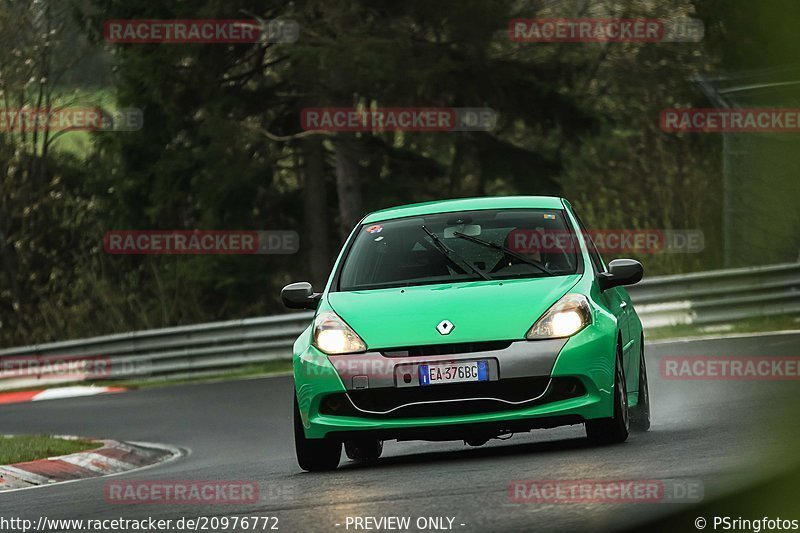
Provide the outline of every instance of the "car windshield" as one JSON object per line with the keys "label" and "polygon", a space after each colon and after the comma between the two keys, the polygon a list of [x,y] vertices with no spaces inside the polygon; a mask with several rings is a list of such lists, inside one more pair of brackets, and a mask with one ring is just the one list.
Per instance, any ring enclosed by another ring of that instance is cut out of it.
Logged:
{"label": "car windshield", "polygon": [[563,210],[529,209],[506,209],[445,213],[389,220],[363,225],[359,230],[341,268],[338,291],[348,291],[466,281],[529,278],[567,275],[577,273],[579,256],[574,235]]}

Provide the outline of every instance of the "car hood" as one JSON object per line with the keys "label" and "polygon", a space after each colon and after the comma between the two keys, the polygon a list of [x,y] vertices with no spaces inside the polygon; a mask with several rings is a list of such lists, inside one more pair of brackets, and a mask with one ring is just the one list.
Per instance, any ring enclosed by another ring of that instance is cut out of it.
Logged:
{"label": "car hood", "polygon": [[[576,284],[580,274],[566,276],[513,280],[472,282],[346,292],[332,292],[327,295],[329,306],[360,335],[370,350],[435,344],[523,339],[532,324],[555,302]],[[455,326],[449,334],[441,335],[436,326],[443,320],[449,320]]]}

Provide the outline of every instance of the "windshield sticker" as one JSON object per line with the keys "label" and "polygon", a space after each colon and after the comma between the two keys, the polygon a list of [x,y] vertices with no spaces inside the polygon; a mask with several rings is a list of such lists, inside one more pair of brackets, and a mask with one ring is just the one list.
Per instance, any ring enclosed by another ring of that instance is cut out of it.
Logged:
{"label": "windshield sticker", "polygon": [[554,214],[544,214],[544,219],[554,220],[556,219],[556,215]]}
{"label": "windshield sticker", "polygon": [[371,226],[367,228],[367,232],[371,234],[380,233],[383,229],[381,225],[376,224]]}

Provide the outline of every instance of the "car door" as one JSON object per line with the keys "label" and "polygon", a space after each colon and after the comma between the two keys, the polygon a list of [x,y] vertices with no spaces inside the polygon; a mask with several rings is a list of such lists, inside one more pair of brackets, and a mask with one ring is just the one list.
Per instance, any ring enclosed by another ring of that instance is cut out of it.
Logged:
{"label": "car door", "polygon": [[625,367],[627,389],[629,393],[638,392],[639,386],[638,378],[640,369],[640,352],[643,348],[641,344],[643,331],[640,319],[637,315],[629,294],[626,288],[621,286],[616,288],[621,299],[625,304],[625,315],[626,326],[628,333],[628,344],[626,368]]}

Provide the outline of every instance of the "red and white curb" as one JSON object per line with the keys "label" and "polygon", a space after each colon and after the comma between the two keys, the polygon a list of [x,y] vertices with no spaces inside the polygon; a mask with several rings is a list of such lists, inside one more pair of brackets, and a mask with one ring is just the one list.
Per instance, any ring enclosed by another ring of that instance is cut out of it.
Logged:
{"label": "red and white curb", "polygon": [[70,386],[66,387],[58,387],[49,389],[13,392],[0,392],[0,404],[17,403],[22,402],[69,398],[119,392],[125,392],[127,389],[120,387],[75,386]]}
{"label": "red and white curb", "polygon": [[184,453],[176,448],[160,444],[124,442],[109,440],[99,440],[102,446],[96,449],[45,459],[0,466],[0,491],[25,488],[50,484],[122,473],[155,465],[178,457]]}

